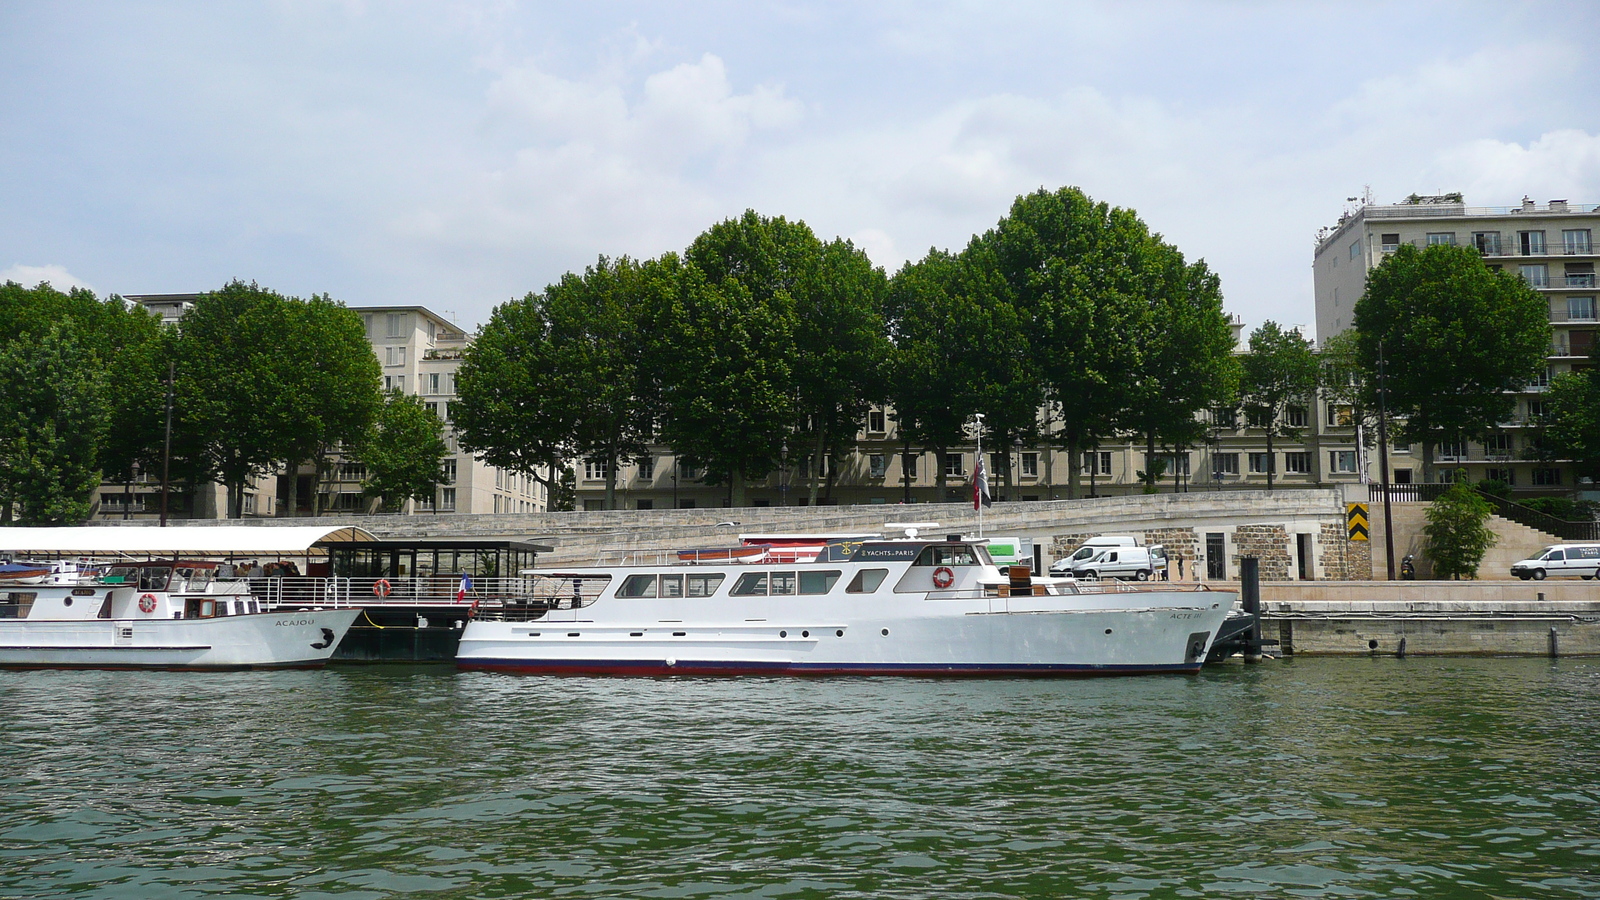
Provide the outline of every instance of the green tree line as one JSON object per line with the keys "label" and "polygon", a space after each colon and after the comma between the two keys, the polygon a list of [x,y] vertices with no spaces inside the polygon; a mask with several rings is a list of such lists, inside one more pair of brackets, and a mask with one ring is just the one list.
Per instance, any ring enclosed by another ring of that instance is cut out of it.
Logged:
{"label": "green tree line", "polygon": [[91,516],[101,479],[125,483],[169,470],[173,482],[191,487],[215,482],[227,486],[227,515],[241,516],[245,489],[255,478],[308,463],[325,472],[334,451],[367,463],[371,476],[366,489],[392,506],[412,497],[431,497],[445,450],[441,423],[415,399],[380,392],[380,369],[359,315],[324,295],[302,300],[236,281],[200,296],[180,322],[164,328],[158,316],[113,294],[103,299],[84,289],[61,292],[44,283],[29,289],[12,281],[0,286],[0,351],[13,376],[0,385],[0,523],[30,525],[75,524]]}

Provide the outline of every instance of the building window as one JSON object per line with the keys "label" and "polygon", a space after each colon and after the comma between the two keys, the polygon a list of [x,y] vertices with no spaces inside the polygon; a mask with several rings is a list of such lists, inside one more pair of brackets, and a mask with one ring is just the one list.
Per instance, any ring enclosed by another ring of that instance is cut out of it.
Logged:
{"label": "building window", "polygon": [[918,460],[921,454],[911,453],[905,453],[901,455],[902,467],[902,473],[904,478],[909,481],[915,481],[917,478]]}
{"label": "building window", "polygon": [[1445,442],[1439,444],[1437,448],[1437,455],[1440,460],[1459,460],[1467,458],[1466,446],[1460,442]]}
{"label": "building window", "polygon": [[1087,451],[1084,455],[1084,471],[1089,474],[1096,475],[1112,475],[1112,453],[1108,451]]}
{"label": "building window", "polygon": [[1589,356],[1594,348],[1596,331],[1589,329],[1576,329],[1568,332],[1569,355],[1577,357]]}
{"label": "building window", "polygon": [[1248,454],[1249,460],[1249,470],[1251,474],[1263,474],[1267,472],[1271,463],[1271,459],[1272,455],[1264,452],[1252,452]]}
{"label": "building window", "polygon": [[1591,233],[1590,229],[1570,229],[1562,231],[1564,251],[1567,255],[1582,254],[1588,254],[1592,252]]}
{"label": "building window", "polygon": [[1528,285],[1537,288],[1548,287],[1548,267],[1544,264],[1520,265],[1521,276]]}
{"label": "building window", "polygon": [[1286,474],[1310,474],[1310,453],[1302,451],[1284,453]]}
{"label": "building window", "polygon": [[1233,408],[1214,408],[1211,412],[1213,424],[1220,428],[1229,429],[1237,429],[1237,410]]}
{"label": "building window", "polygon": [[873,478],[884,478],[886,474],[887,468],[886,457],[882,454],[870,454],[868,458],[869,466],[869,475]]}
{"label": "building window", "polygon": [[1245,410],[1247,426],[1254,428],[1269,428],[1274,419],[1273,410],[1263,407],[1250,407]]}
{"label": "building window", "polygon": [[1174,476],[1189,477],[1191,473],[1190,466],[1190,454],[1186,452],[1174,454],[1158,454],[1155,458],[1163,464],[1163,476]]}
{"label": "building window", "polygon": [[1473,234],[1473,242],[1474,246],[1482,256],[1501,256],[1501,235],[1497,232],[1479,232]]}
{"label": "building window", "polygon": [[1309,417],[1307,409],[1304,407],[1295,406],[1288,409],[1287,414],[1289,427],[1305,427],[1308,425]]}
{"label": "building window", "polygon": [[679,477],[685,480],[697,480],[700,476],[700,467],[691,465],[682,460],[678,460],[677,465]]}
{"label": "building window", "polygon": [[1545,235],[1543,231],[1524,231],[1518,233],[1520,254],[1525,256],[1534,255],[1542,255],[1546,252],[1545,241]]}
{"label": "building window", "polygon": [[585,459],[585,479],[590,481],[605,480],[609,473],[609,466],[607,460],[595,459]]}
{"label": "building window", "polygon": [[1571,288],[1594,288],[1596,284],[1595,273],[1592,263],[1568,263],[1565,267],[1565,286]]}
{"label": "building window", "polygon": [[871,409],[868,414],[868,433],[882,433],[886,432],[886,417],[884,409]]}
{"label": "building window", "polygon": [[1511,434],[1504,432],[1496,432],[1488,435],[1485,441],[1486,454],[1492,457],[1509,457],[1513,449],[1513,440]]}
{"label": "building window", "polygon": [[643,481],[653,481],[655,473],[655,461],[653,456],[644,456],[636,460],[638,478]]}
{"label": "building window", "polygon": [[1540,387],[1548,387],[1553,377],[1553,372],[1551,366],[1546,366],[1536,375],[1531,386]]}
{"label": "building window", "polygon": [[446,459],[441,462],[440,484],[451,485],[456,483],[457,476],[458,472],[456,459]]}
{"label": "building window", "polygon": [[946,476],[960,476],[964,474],[963,455],[958,453],[946,453],[944,456],[944,471]]}
{"label": "building window", "polygon": [[405,392],[405,374],[399,374],[397,375],[384,375],[383,380],[384,390],[401,393]]}
{"label": "building window", "polygon": [[1359,241],[1352,243],[1349,248],[1349,254],[1351,259],[1353,260],[1358,258],[1360,254],[1361,245]]}
{"label": "building window", "polygon": [[456,488],[452,487],[440,488],[439,495],[439,507],[441,511],[453,511],[456,507]]}
{"label": "building window", "polygon": [[1021,455],[1020,467],[1022,476],[1027,477],[1038,477],[1039,464],[1039,454],[1034,452],[1026,452]]}
{"label": "building window", "polygon": [[1561,484],[1561,470],[1557,468],[1540,467],[1532,470],[1532,484],[1538,486],[1555,486]]}
{"label": "building window", "polygon": [[1398,250],[1400,243],[1400,233],[1385,233],[1381,235],[1381,250],[1384,252],[1394,252]]}
{"label": "building window", "polygon": [[1326,408],[1326,424],[1331,427],[1351,427],[1353,423],[1353,411],[1351,405],[1329,404]]}
{"label": "building window", "polygon": [[423,382],[423,388],[422,393],[429,395],[437,395],[441,393],[442,379],[442,373],[424,373],[419,376]]}
{"label": "building window", "polygon": [[1212,459],[1213,475],[1219,477],[1225,475],[1237,476],[1239,472],[1239,456],[1237,452],[1215,453]]}
{"label": "building window", "polygon": [[1355,474],[1357,469],[1357,453],[1353,450],[1340,450],[1336,451],[1329,451],[1329,471],[1334,474]]}
{"label": "building window", "polygon": [[1533,419],[1542,419],[1545,414],[1545,403],[1541,400],[1530,399],[1526,401],[1528,418]]}
{"label": "building window", "polygon": [[1456,242],[1456,237],[1454,232],[1449,233],[1428,233],[1426,236],[1426,242],[1428,246],[1444,245],[1449,246],[1454,246]]}
{"label": "building window", "polygon": [[1595,314],[1594,296],[1584,296],[1582,297],[1568,297],[1568,320],[1594,320]]}
{"label": "building window", "polygon": [[387,346],[385,349],[385,365],[390,366],[402,366],[406,364],[406,347],[402,346]]}
{"label": "building window", "polygon": [[636,509],[643,510],[653,510],[653,500],[649,499],[640,499],[636,501]]}
{"label": "building window", "polygon": [[406,316],[403,314],[392,314],[386,314],[386,336],[390,338],[398,338],[404,336],[404,329]]}

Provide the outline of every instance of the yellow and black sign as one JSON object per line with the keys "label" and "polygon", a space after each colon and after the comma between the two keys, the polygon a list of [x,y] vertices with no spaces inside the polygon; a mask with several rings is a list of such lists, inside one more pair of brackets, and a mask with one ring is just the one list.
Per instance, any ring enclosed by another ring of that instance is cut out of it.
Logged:
{"label": "yellow and black sign", "polygon": [[1368,504],[1364,503],[1348,503],[1347,508],[1347,530],[1349,541],[1370,541],[1369,533]]}

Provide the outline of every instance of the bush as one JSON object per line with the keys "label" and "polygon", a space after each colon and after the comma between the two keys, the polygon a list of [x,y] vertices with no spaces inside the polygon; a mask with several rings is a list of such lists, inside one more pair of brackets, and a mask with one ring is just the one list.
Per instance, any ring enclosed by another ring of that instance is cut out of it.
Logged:
{"label": "bush", "polygon": [[1497,538],[1485,524],[1491,514],[1491,505],[1475,492],[1464,478],[1458,477],[1448,490],[1431,504],[1426,514],[1428,523],[1423,530],[1428,538],[1427,556],[1432,560],[1434,577],[1450,579],[1475,579],[1478,567],[1488,549],[1495,545]]}
{"label": "bush", "polygon": [[1570,498],[1562,497],[1538,497],[1525,500],[1522,505],[1564,521],[1578,521],[1584,518],[1579,509],[1578,503]]}
{"label": "bush", "polygon": [[1485,479],[1478,482],[1477,489],[1482,493],[1502,499],[1510,499],[1511,486],[1502,480]]}

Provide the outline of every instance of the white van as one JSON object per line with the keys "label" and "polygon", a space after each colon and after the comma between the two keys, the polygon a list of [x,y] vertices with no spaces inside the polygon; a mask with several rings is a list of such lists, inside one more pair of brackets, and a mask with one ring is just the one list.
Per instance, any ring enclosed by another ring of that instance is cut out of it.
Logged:
{"label": "white van", "polygon": [[1100,535],[1087,540],[1072,555],[1055,561],[1049,568],[1050,573],[1057,576],[1071,574],[1074,566],[1078,563],[1096,556],[1103,549],[1113,547],[1138,547],[1138,540],[1132,535]]}
{"label": "white van", "polygon": [[1600,571],[1600,544],[1561,544],[1547,547],[1537,556],[1514,563],[1510,570],[1511,575],[1526,580],[1542,580],[1548,577],[1566,577],[1579,576],[1586,580],[1594,578]]}

